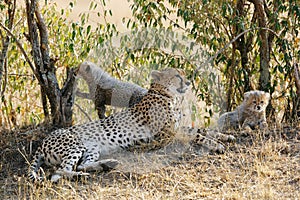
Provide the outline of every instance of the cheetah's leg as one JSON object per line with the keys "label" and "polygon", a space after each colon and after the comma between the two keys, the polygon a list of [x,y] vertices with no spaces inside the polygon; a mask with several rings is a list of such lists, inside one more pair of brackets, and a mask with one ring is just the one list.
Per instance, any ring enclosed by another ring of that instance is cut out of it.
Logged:
{"label": "cheetah's leg", "polygon": [[100,160],[100,156],[99,152],[90,150],[91,151],[87,151],[83,157],[83,161],[82,162],[77,168],[77,170],[88,171],[88,172],[95,171],[103,171],[115,168],[119,163],[120,162],[114,159],[108,159]]}
{"label": "cheetah's leg", "polygon": [[257,122],[253,123],[253,120],[249,119],[246,119],[243,124],[242,126],[242,130],[251,131],[257,129],[263,130],[267,130],[268,129],[268,125],[265,119],[263,119]]}
{"label": "cheetah's leg", "polygon": [[262,120],[264,121],[259,122],[259,126],[261,130],[267,130],[268,128],[268,122],[267,124],[266,120]]}
{"label": "cheetah's leg", "polygon": [[95,103],[95,108],[97,111],[99,119],[103,119],[105,118],[106,106],[105,108],[106,102],[106,98],[110,98],[106,96],[106,90],[101,88],[99,85],[97,85],[96,90],[94,96],[95,94],[94,105]]}
{"label": "cheetah's leg", "polygon": [[209,149],[210,151],[220,153],[224,153],[225,149],[225,147],[220,143],[215,140],[204,136],[200,134],[197,134],[195,138],[190,141],[192,142],[190,142],[193,147],[205,147]]}
{"label": "cheetah's leg", "polygon": [[106,170],[117,168],[115,167],[121,163],[117,160],[113,159],[103,159],[105,160],[101,160],[92,162],[93,161],[86,162],[78,166],[77,169],[80,170],[91,172],[94,171],[108,171]]}
{"label": "cheetah's leg", "polygon": [[44,162],[44,155],[42,151],[41,152],[41,148],[38,148],[38,149],[35,154],[31,165],[30,166],[29,172],[28,175],[29,179],[31,179],[33,181],[40,181],[44,180],[44,177],[40,176],[38,172],[40,167]]}
{"label": "cheetah's leg", "polygon": [[62,176],[72,178],[74,176],[80,176],[78,175],[86,176],[90,175],[89,173],[78,171],[80,172],[72,171],[59,170],[61,169],[57,170],[56,169],[55,175],[54,173],[51,177],[51,181],[53,182],[57,182]]}
{"label": "cheetah's leg", "polygon": [[203,132],[204,136],[206,136],[212,138],[214,138],[223,142],[233,142],[237,139],[232,135],[225,134],[218,132],[220,131],[214,130],[206,130]]}
{"label": "cheetah's leg", "polygon": [[215,139],[219,140],[223,142],[232,142],[236,140],[234,136],[232,135],[230,135],[224,134],[216,130],[207,129],[203,129],[190,127],[183,127],[182,130],[190,135],[197,135],[199,134],[205,137],[207,137],[211,139]]}
{"label": "cheetah's leg", "polygon": [[170,129],[166,128],[165,128],[159,132],[149,139],[143,139],[136,141],[135,142],[133,145],[128,147],[127,150],[131,151],[135,151],[139,152],[140,151],[144,152],[147,151],[156,150],[164,147],[168,145],[175,137],[175,132]]}
{"label": "cheetah's leg", "polygon": [[72,176],[85,175],[89,175],[89,173],[79,172],[74,171],[76,165],[82,156],[83,154],[83,152],[79,150],[81,149],[75,148],[73,149],[72,149],[66,154],[62,157],[62,162],[60,166],[51,177],[51,181],[54,182],[56,182],[63,176],[70,178],[74,177]]}
{"label": "cheetah's leg", "polygon": [[192,145],[195,146],[204,146],[208,148],[210,150],[214,152],[223,153],[225,149],[223,145],[219,142],[218,141],[226,142],[230,142],[235,141],[235,137],[231,135],[222,134],[216,130],[210,130],[195,128],[190,128],[184,127],[185,132],[188,132],[189,134],[196,135],[196,136],[191,142]]}

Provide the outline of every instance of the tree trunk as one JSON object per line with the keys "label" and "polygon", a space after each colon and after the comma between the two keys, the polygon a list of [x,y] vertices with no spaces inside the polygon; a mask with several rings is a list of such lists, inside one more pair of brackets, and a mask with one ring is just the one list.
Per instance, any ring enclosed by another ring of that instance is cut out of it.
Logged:
{"label": "tree trunk", "polygon": [[67,79],[61,91],[62,96],[61,97],[61,106],[62,110],[60,111],[62,116],[63,116],[63,122],[64,126],[71,126],[73,121],[72,117],[73,115],[73,107],[75,100],[75,96],[76,92],[75,89],[77,88],[76,73],[74,69],[68,69],[67,78]]}
{"label": "tree trunk", "polygon": [[[1,86],[3,75],[5,62],[7,57],[7,53],[10,42],[10,38],[8,35],[8,33],[6,33],[7,36],[1,41],[3,41],[2,46],[2,50],[0,54],[0,92],[1,98],[4,92],[1,89],[2,89]],[[11,30],[13,25],[15,11],[16,5],[16,0],[12,1],[5,1],[8,7],[8,18],[7,20],[8,24],[7,26],[8,30]],[[5,89],[4,87],[3,90]]]}
{"label": "tree trunk", "polygon": [[28,24],[29,36],[29,40],[31,44],[32,48],[32,54],[35,68],[33,69],[41,88],[42,94],[42,100],[44,112],[46,118],[49,116],[48,111],[48,101],[50,105],[51,115],[51,120],[54,126],[61,127],[70,126],[72,123],[72,109],[74,102],[74,96],[75,76],[74,71],[70,71],[67,76],[67,79],[62,89],[60,89],[58,83],[55,72],[55,62],[50,60],[48,40],[48,35],[47,28],[41,15],[37,5],[37,0],[25,0],[26,4],[27,20]]}
{"label": "tree trunk", "polygon": [[[241,65],[243,69],[244,81],[244,92],[246,92],[250,90],[251,89],[250,82],[249,73],[250,75],[249,65],[249,61],[248,56],[249,48],[246,43],[247,43],[246,38],[246,34],[242,34],[244,35],[241,35],[240,39],[235,42],[238,45],[236,45],[241,55]],[[246,0],[239,0],[237,3],[237,10],[236,15],[237,13],[238,18],[243,19],[245,15],[244,7],[245,1]],[[238,24],[235,25],[236,31],[236,36],[244,31],[245,31],[243,27]]]}
{"label": "tree trunk", "polygon": [[296,97],[294,99],[292,112],[292,116],[291,117],[293,120],[298,119],[299,119],[300,113],[300,76],[298,64],[294,63],[293,67],[294,69],[294,75],[296,90]]}
{"label": "tree trunk", "polygon": [[249,0],[254,4],[255,8],[255,13],[256,13],[258,17],[257,17],[260,29],[259,31],[260,43],[260,50],[259,48],[260,54],[260,72],[259,85],[259,89],[264,91],[268,91],[270,86],[270,74],[269,70],[270,52],[269,44],[268,39],[268,31],[264,28],[267,28],[267,18],[266,13],[264,8],[264,4],[263,0]]}

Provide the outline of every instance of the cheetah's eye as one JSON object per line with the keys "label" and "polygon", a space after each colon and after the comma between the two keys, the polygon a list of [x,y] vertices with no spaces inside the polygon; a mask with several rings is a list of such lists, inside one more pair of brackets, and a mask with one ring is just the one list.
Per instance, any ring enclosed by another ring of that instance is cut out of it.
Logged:
{"label": "cheetah's eye", "polygon": [[254,99],[253,104],[256,104],[256,101]]}
{"label": "cheetah's eye", "polygon": [[263,101],[259,102],[262,104],[265,102]]}
{"label": "cheetah's eye", "polygon": [[177,74],[177,75],[174,76],[177,77],[179,80],[180,78],[181,83],[183,80],[181,76]]}

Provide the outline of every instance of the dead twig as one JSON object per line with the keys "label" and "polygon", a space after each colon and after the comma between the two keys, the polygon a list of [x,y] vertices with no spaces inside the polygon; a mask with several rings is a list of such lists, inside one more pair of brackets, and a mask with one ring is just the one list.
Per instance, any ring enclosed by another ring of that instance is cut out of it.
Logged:
{"label": "dead twig", "polygon": [[89,121],[93,121],[92,120],[89,116],[80,106],[80,104],[79,106],[76,102],[75,104],[82,113],[87,117]]}
{"label": "dead twig", "polygon": [[17,45],[21,52],[24,56],[26,61],[29,65],[34,73],[35,73],[35,68],[26,52],[22,46],[22,45],[15,35],[6,27],[1,23],[0,22],[0,27],[6,31],[7,33],[8,34],[14,39]]}

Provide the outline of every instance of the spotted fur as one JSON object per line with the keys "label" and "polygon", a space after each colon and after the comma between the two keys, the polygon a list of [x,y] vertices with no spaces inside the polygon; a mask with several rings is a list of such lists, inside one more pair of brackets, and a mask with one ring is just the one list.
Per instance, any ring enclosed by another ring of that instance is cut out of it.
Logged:
{"label": "spotted fur", "polygon": [[33,159],[30,169],[30,178],[35,180],[40,178],[38,171],[42,163],[52,166],[58,166],[58,168],[52,176],[51,181],[57,181],[63,175],[71,177],[80,174],[86,174],[81,171],[88,171],[100,169],[106,161],[101,161],[101,156],[110,154],[121,149],[125,149],[133,145],[136,141],[149,140],[163,129],[174,129],[173,124],[175,123],[174,114],[175,101],[176,96],[182,96],[188,87],[189,83],[185,77],[183,71],[171,68],[160,71],[153,71],[151,75],[153,79],[151,86],[148,92],[140,102],[128,109],[110,116],[102,120],[91,122],[89,123],[55,131],[46,138],[38,149]]}
{"label": "spotted fur", "polygon": [[[103,156],[108,155],[119,150],[134,149],[140,149],[141,146],[146,149],[160,148],[170,142],[173,138],[177,129],[176,125],[180,119],[180,110],[182,99],[190,83],[186,78],[184,72],[178,69],[168,68],[161,71],[154,71],[151,73],[152,79],[151,85],[147,93],[140,102],[136,104],[132,107],[118,113],[112,115],[104,119],[55,131],[45,138],[35,154],[29,170],[29,178],[33,180],[41,180],[44,178],[40,174],[40,168],[43,163],[50,166],[56,166],[57,169],[50,179],[57,182],[62,176],[71,177],[78,175],[88,175],[88,172],[98,170],[102,171],[104,167],[113,168],[118,164],[118,160],[108,159],[102,160]],[[201,131],[193,128],[186,131],[190,132],[196,131],[196,134],[192,134],[191,145],[206,145],[211,149],[215,151],[223,151],[225,147],[212,138],[227,141],[234,139],[233,137],[209,131]]]}

